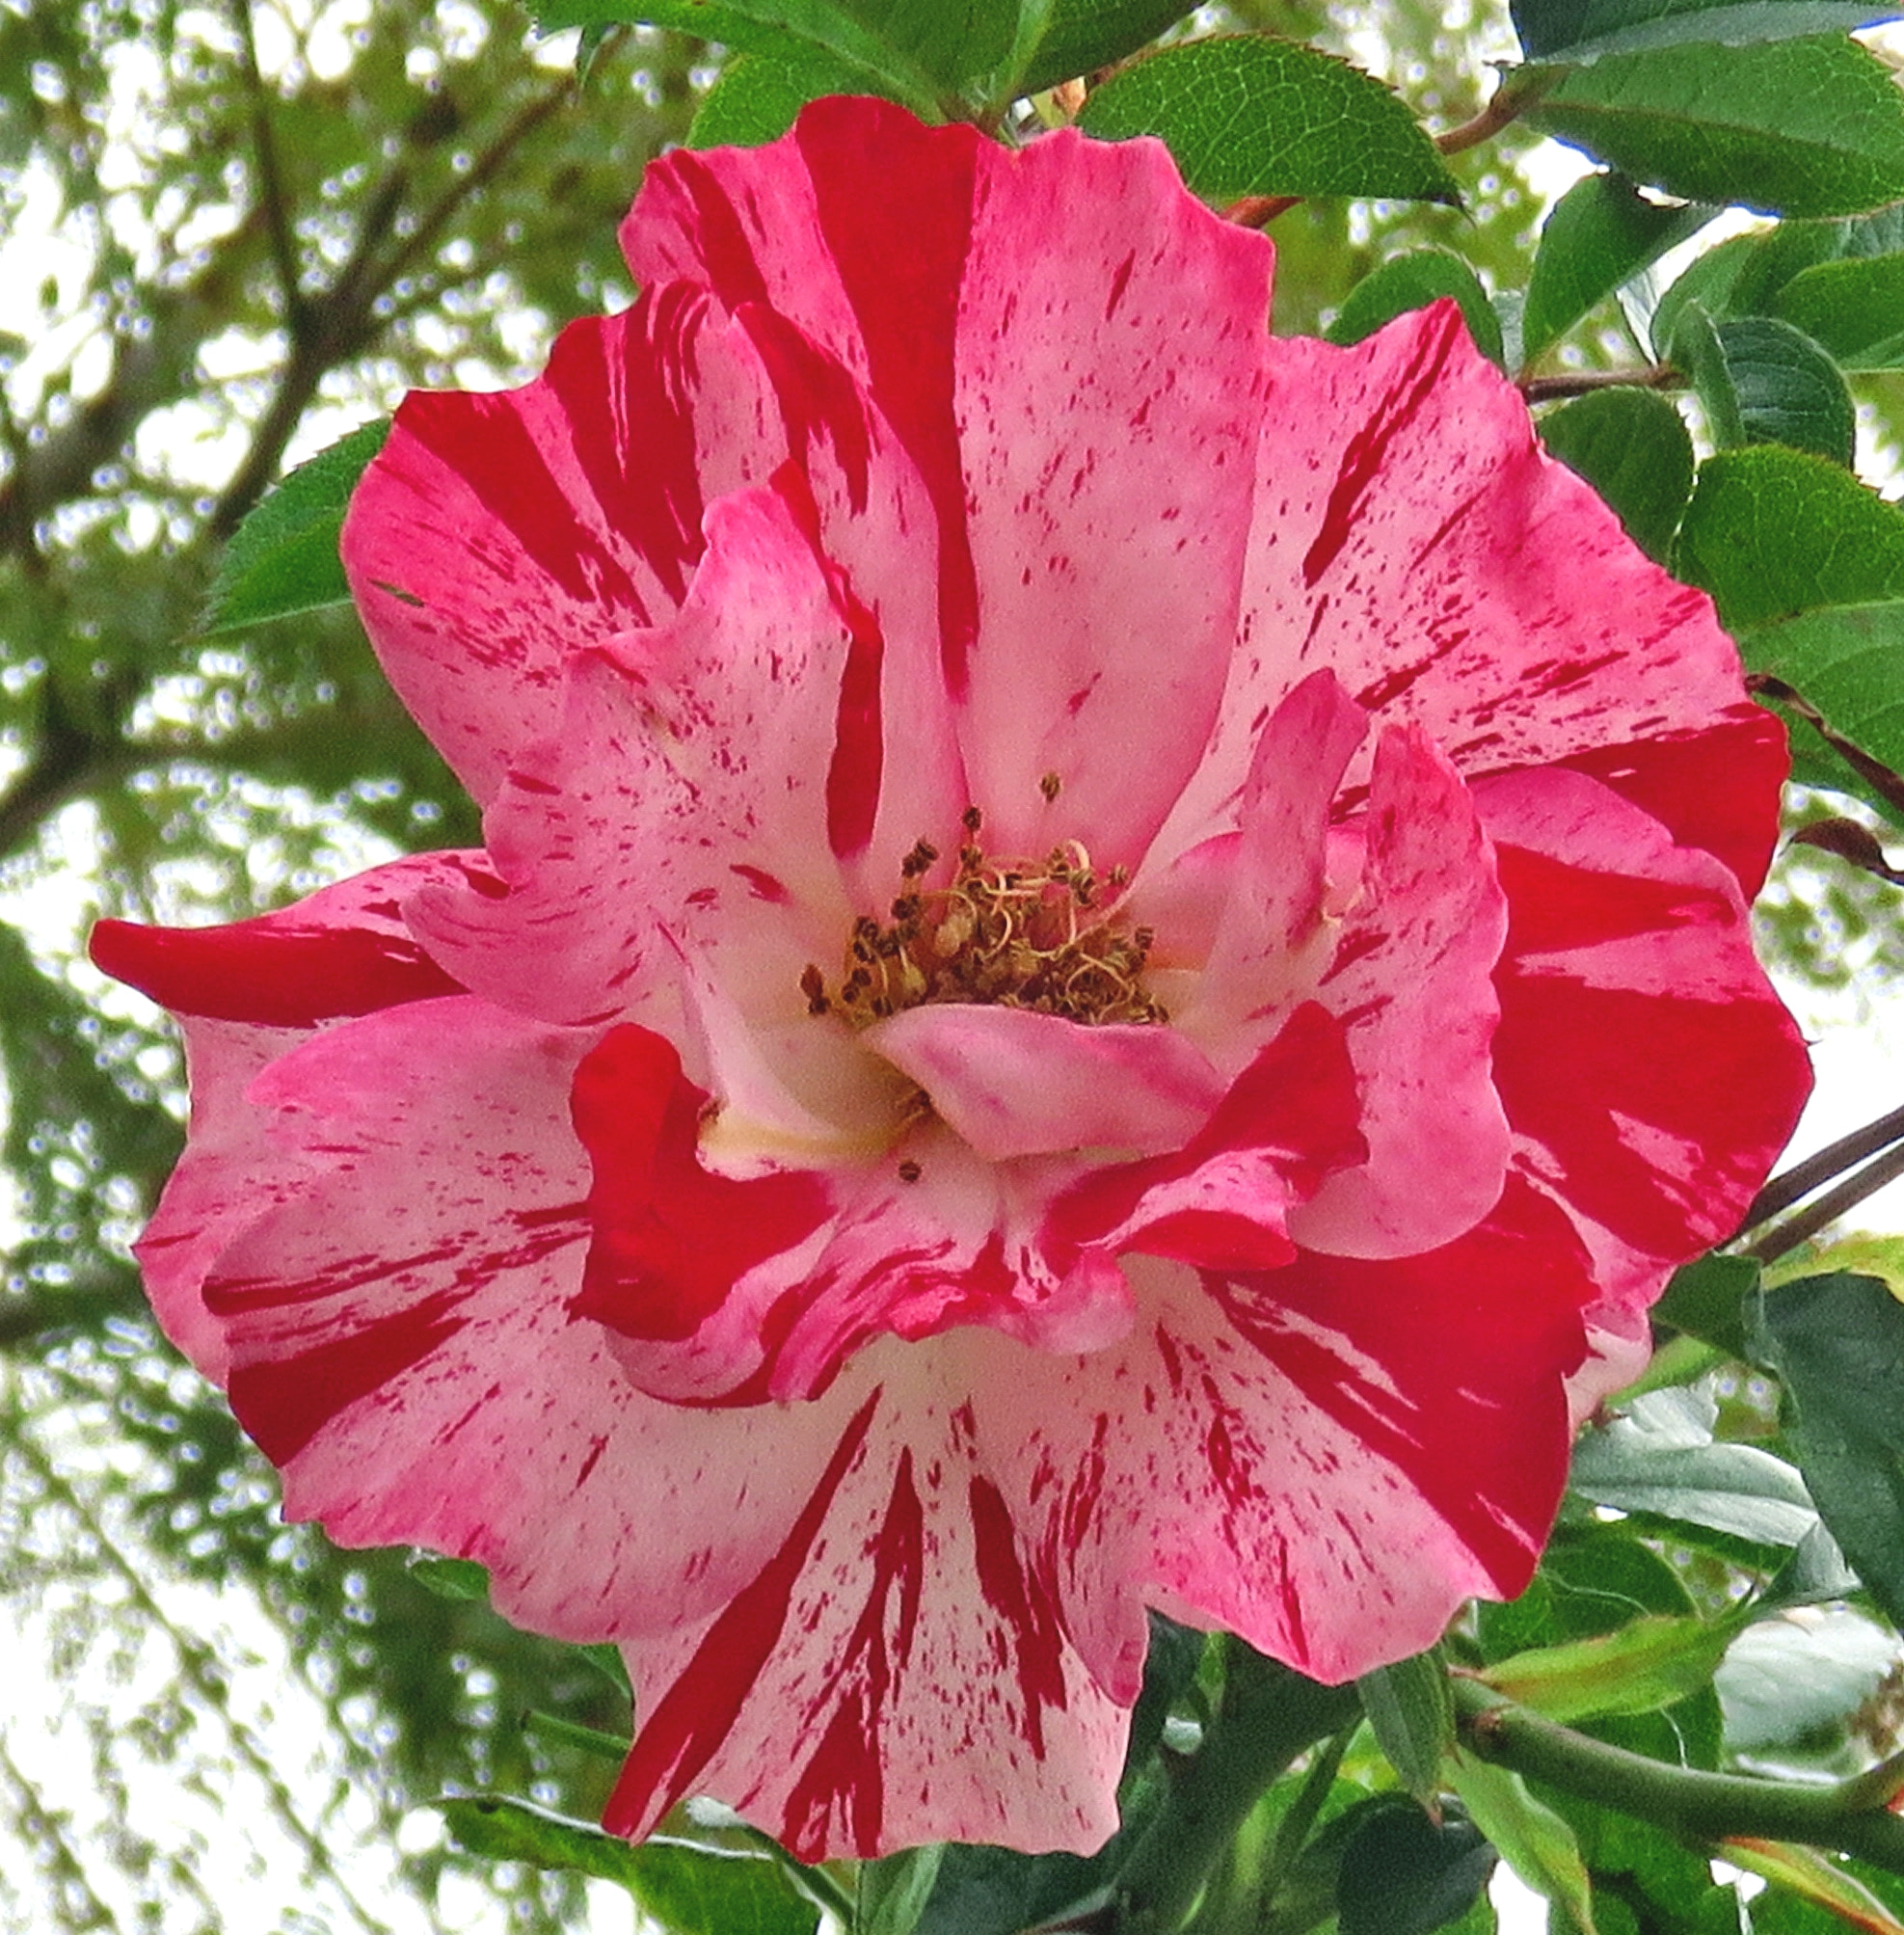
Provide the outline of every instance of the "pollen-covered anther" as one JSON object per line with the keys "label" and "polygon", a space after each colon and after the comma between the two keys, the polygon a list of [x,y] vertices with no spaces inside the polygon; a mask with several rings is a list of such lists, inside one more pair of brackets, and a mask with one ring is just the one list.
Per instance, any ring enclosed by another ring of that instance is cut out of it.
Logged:
{"label": "pollen-covered anther", "polygon": [[949,885],[928,889],[923,879],[939,858],[936,847],[921,839],[901,863],[902,889],[891,903],[888,925],[863,915],[854,924],[837,996],[811,964],[799,982],[812,1014],[838,1012],[855,1028],[925,1003],[963,1003],[1022,1008],[1087,1024],[1165,1022],[1167,1012],[1143,990],[1142,977],[1154,936],[1147,927],[1129,928],[1099,903],[1107,888],[1113,899],[1128,877],[1120,866],[1100,881],[1081,842],[1067,841],[1037,861],[991,858],[977,842],[983,821],[975,807],[961,818],[966,838]]}

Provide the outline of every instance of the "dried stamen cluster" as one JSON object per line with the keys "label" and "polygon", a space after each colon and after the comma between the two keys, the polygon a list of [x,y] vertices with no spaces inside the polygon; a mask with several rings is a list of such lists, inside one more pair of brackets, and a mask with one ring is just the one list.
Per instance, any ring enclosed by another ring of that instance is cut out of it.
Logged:
{"label": "dried stamen cluster", "polygon": [[938,860],[938,849],[921,839],[900,865],[904,887],[891,904],[889,925],[865,916],[854,925],[841,985],[830,991],[819,968],[808,965],[800,981],[814,1014],[839,1013],[856,1028],[927,1002],[1018,1007],[1087,1024],[1165,1022],[1167,1013],[1140,986],[1153,933],[1146,927],[1126,928],[1098,905],[1102,892],[1114,896],[1125,884],[1124,869],[1115,867],[1100,883],[1080,842],[1068,842],[1037,862],[993,860],[978,844],[981,816],[968,807],[956,870],[949,885],[929,890],[919,884]]}

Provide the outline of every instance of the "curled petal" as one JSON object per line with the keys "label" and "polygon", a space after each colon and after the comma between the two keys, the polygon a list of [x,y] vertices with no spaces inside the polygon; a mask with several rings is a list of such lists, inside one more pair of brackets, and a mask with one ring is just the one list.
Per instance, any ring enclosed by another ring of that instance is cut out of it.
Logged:
{"label": "curled petal", "polygon": [[1054,1015],[1014,1008],[944,1004],[916,1007],[874,1024],[863,1036],[868,1045],[920,1085],[937,1115],[987,1162],[1086,1149],[1153,1152],[1178,1146],[1197,1131],[1220,1096],[1221,1085],[1206,1058],[1182,1035],[1167,1028],[1134,1025],[1086,1026]]}

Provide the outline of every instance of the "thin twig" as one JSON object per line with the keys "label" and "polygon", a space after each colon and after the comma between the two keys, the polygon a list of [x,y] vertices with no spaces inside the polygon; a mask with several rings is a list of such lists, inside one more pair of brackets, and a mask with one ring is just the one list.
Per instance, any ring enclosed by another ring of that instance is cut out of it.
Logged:
{"label": "thin twig", "polygon": [[1248,196],[1232,202],[1222,211],[1225,220],[1237,226],[1259,229],[1300,203],[1303,198],[1296,196]]}
{"label": "thin twig", "polygon": [[1602,371],[1584,371],[1520,378],[1517,387],[1529,404],[1575,397],[1604,390],[1622,388],[1667,389],[1684,385],[1684,374],[1673,364],[1661,363],[1649,365]]}
{"label": "thin twig", "polygon": [[1904,1107],[1900,1107],[1832,1143],[1771,1179],[1750,1205],[1737,1234],[1743,1234],[1773,1219],[1842,1173],[1904,1138]]}
{"label": "thin twig", "polygon": [[1472,120],[1434,137],[1435,147],[1444,155],[1462,152],[1490,139],[1511,124],[1527,103],[1526,97],[1514,94],[1503,86]]}
{"label": "thin twig", "polygon": [[1806,1243],[1833,1222],[1904,1174],[1904,1142],[1899,1142],[1800,1212],[1744,1248],[1741,1253],[1763,1264],[1771,1263]]}

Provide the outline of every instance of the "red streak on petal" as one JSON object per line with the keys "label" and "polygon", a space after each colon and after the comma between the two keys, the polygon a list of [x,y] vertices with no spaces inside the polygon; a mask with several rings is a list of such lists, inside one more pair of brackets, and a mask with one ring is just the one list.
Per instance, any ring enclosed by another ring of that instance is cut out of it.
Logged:
{"label": "red streak on petal", "polygon": [[1445,299],[1429,313],[1438,312],[1438,329],[1424,330],[1419,339],[1419,358],[1413,370],[1385,400],[1382,408],[1350,440],[1317,534],[1303,559],[1304,585],[1312,589],[1347,543],[1362,500],[1379,474],[1389,447],[1419,413],[1440,380],[1462,328],[1458,307]]}
{"label": "red streak on petal", "polygon": [[819,1179],[804,1173],[781,1173],[741,1180],[711,1174],[697,1160],[698,1132],[708,1094],[683,1078],[678,1053],[663,1036],[627,1023],[610,1031],[577,1067],[571,1097],[573,1121],[594,1166],[588,1207],[594,1229],[581,1288],[570,1310],[633,1338],[676,1341],[691,1336],[747,1270],[805,1238],[830,1211]]}
{"label": "red streak on petal", "polygon": [[[958,299],[970,239],[979,137],[975,130],[924,127],[901,110],[856,101],[817,103],[801,116],[794,134],[813,179],[820,227],[865,343],[871,394],[920,470],[938,519],[941,654],[950,691],[957,699],[967,690],[969,655],[978,626],[977,583],[965,520],[965,490],[953,404]],[[870,197],[865,190],[876,155],[878,168],[907,184],[904,196]]]}
{"label": "red streak on petal", "polygon": [[428,1356],[460,1327],[454,1312],[462,1297],[455,1291],[441,1291],[374,1325],[292,1356],[234,1365],[228,1389],[233,1412],[272,1464],[282,1467],[294,1459],[328,1422]]}
{"label": "red streak on petal", "polygon": [[775,1650],[790,1612],[798,1579],[841,1486],[866,1439],[881,1393],[875,1390],[852,1418],[817,1487],[777,1552],[715,1620],[690,1661],[655,1707],[640,1730],[603,1815],[608,1832],[633,1837],[643,1833],[684,1793],[735,1727],[756,1680]]}
{"label": "red streak on petal", "polygon": [[[810,1762],[790,1792],[784,1827],[788,1844],[804,1859],[820,1859],[827,1848],[848,1845],[869,1857],[879,1849],[883,1824],[883,1765],[877,1743],[882,1718],[899,1674],[908,1664],[917,1634],[925,1570],[925,1516],[914,1482],[910,1449],[901,1452],[885,1517],[867,1553],[872,1569],[865,1604],[824,1695],[835,1708]],[[841,1832],[830,1831],[837,1814]]]}
{"label": "red streak on petal", "polygon": [[1041,1714],[1047,1707],[1062,1710],[1069,1703],[1062,1668],[1062,1640],[1051,1599],[1041,1582],[1021,1564],[1012,1518],[1002,1495],[990,1481],[975,1474],[968,1488],[980,1593],[1002,1624],[995,1645],[999,1672],[1015,1675],[1024,1705],[1024,1733],[1034,1754],[1041,1758],[1045,1751]]}
{"label": "red streak on petal", "polygon": [[366,928],[289,927],[281,914],[213,927],[175,929],[107,920],[96,924],[88,946],[91,959],[106,973],[141,991],[174,1013],[271,1027],[314,1027],[325,1021],[371,1013],[399,1004],[465,993],[414,941]]}

